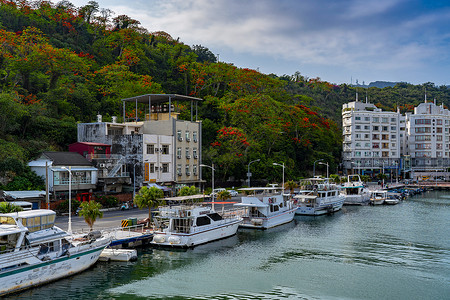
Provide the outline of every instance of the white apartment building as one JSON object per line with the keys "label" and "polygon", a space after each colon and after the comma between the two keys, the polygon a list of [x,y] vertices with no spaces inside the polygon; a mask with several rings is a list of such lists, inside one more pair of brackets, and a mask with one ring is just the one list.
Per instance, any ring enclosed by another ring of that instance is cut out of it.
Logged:
{"label": "white apartment building", "polygon": [[401,157],[404,150],[403,146],[405,123],[405,118],[398,112],[383,111],[379,109],[373,104],[355,101],[343,105],[342,115],[343,121],[343,167],[347,173],[374,176],[379,173],[391,174],[394,176],[399,175],[402,167]]}
{"label": "white apartment building", "polygon": [[444,108],[442,104],[439,106],[435,103],[425,102],[414,108],[414,114],[406,113],[406,144],[407,154],[410,161],[410,169],[405,171],[411,172],[410,177],[418,180],[425,179],[448,179],[448,173],[447,171],[450,166],[450,142],[449,140],[450,134],[449,130],[450,126],[450,111]]}

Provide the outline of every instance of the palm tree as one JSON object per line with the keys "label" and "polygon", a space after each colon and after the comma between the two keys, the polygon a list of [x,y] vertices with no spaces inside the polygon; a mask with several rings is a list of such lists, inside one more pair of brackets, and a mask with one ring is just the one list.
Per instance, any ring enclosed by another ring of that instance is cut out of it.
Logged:
{"label": "palm tree", "polygon": [[85,221],[89,226],[91,232],[93,229],[94,224],[97,218],[102,218],[103,216],[103,212],[99,210],[103,207],[102,206],[101,204],[92,200],[87,202],[83,202],[80,204],[81,210],[79,211],[79,215],[84,217]]}
{"label": "palm tree", "polygon": [[285,182],[285,188],[290,190],[290,194],[293,194],[294,193],[294,189],[298,187],[298,184],[292,180]]}
{"label": "palm tree", "polygon": [[151,209],[159,206],[162,205],[163,201],[164,194],[162,190],[158,188],[153,186],[149,188],[145,186],[144,185],[134,199],[134,203],[141,209],[145,207],[149,207],[149,211],[148,226],[150,226],[151,222]]}
{"label": "palm tree", "polygon": [[228,200],[232,199],[231,198],[231,195],[229,191],[225,190],[226,191],[220,191],[217,195],[217,200],[223,201]]}
{"label": "palm tree", "polygon": [[23,208],[21,207],[8,202],[0,202],[0,213],[9,213],[14,212],[23,211]]}
{"label": "palm tree", "polygon": [[184,196],[195,195],[199,193],[199,189],[194,186],[189,186],[191,187],[186,186],[182,188],[181,188],[178,194],[180,196]]}

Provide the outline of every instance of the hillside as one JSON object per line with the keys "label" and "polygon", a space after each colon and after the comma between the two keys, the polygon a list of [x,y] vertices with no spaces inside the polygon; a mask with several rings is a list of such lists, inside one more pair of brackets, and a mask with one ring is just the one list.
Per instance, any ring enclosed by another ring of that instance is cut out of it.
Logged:
{"label": "hillside", "polygon": [[[314,161],[321,158],[329,162],[331,170],[335,170],[340,160],[341,145],[340,112],[342,104],[354,100],[357,90],[361,94],[367,92],[370,101],[385,109],[393,110],[398,106],[404,111],[421,102],[426,89],[429,99],[434,97],[448,105],[450,95],[448,87],[436,87],[431,83],[417,86],[401,83],[394,87],[360,89],[345,85],[336,85],[296,74],[280,76],[262,74],[254,70],[238,68],[229,63],[219,62],[207,47],[201,45],[189,46],[171,37],[169,33],[142,28],[139,21],[124,15],[113,17],[111,11],[99,7],[96,2],[77,8],[68,1],[54,3],[43,1],[12,1],[0,0],[0,106],[2,113],[0,127],[0,167],[6,158],[24,163],[44,150],[67,150],[67,145],[76,141],[76,122],[93,122],[97,113],[103,114],[105,120],[114,115],[121,115],[121,99],[148,93],[172,93],[194,95],[205,100],[199,108],[199,115],[203,122],[203,151],[204,163],[214,163],[219,166],[217,176],[224,181],[231,176],[237,179],[245,178],[247,162],[256,159],[262,159],[253,173],[255,178],[280,179],[272,164],[284,161],[288,180],[308,175]],[[18,174],[17,164],[5,164],[0,169],[0,176],[12,179]],[[182,117],[186,117],[182,105],[177,105]]]}

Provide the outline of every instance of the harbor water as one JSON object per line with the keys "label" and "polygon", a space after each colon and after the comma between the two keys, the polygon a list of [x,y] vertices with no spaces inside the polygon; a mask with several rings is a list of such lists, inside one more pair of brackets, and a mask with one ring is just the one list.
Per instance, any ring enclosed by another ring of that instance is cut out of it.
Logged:
{"label": "harbor water", "polygon": [[413,196],[395,206],[381,206],[347,207],[332,216],[308,217],[298,216],[290,223],[267,231],[239,230],[237,235],[230,238],[185,250],[168,250],[149,248],[140,249],[138,261],[132,262],[99,262],[92,268],[82,273],[59,281],[10,296],[11,299],[264,299],[450,299],[450,193],[440,191],[429,191],[419,195]]}

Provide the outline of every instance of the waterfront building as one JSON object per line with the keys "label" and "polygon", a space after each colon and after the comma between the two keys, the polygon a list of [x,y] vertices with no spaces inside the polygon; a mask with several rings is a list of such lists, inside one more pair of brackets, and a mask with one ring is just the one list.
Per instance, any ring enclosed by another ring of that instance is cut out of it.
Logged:
{"label": "waterfront building", "polygon": [[357,174],[375,176],[381,172],[391,178],[407,178],[415,180],[449,180],[450,174],[446,171],[450,166],[450,111],[444,107],[426,101],[415,108],[413,113],[408,113],[404,116],[397,112],[382,111],[373,104],[367,102],[363,103],[357,100],[343,105],[342,115],[343,129],[343,166],[346,174]]}
{"label": "waterfront building", "polygon": [[402,167],[402,162],[401,158],[404,150],[403,146],[405,123],[405,117],[398,112],[382,111],[373,104],[357,100],[343,105],[342,115],[343,127],[343,166],[346,173],[374,176],[379,173],[387,173],[394,177],[398,176]]}
{"label": "waterfront building", "polygon": [[447,171],[450,166],[449,146],[450,111],[442,106],[444,104],[438,105],[426,101],[414,108],[414,114],[406,113],[406,132],[407,140],[406,145],[408,154],[410,161],[410,168],[404,172],[411,172],[410,177],[419,180],[446,180],[450,177]]}
{"label": "waterfront building", "polygon": [[[111,146],[110,153],[116,159],[115,168],[125,170],[132,179],[133,186],[137,188],[150,183],[154,183],[176,189],[186,185],[199,185],[201,181],[200,167],[201,155],[201,121],[197,120],[196,108],[199,98],[172,94],[152,94],[123,99],[123,112],[122,123],[117,122],[117,117],[112,117],[110,122],[103,122],[102,116],[98,116],[96,123],[78,123],[78,142],[90,142],[106,144]],[[190,103],[190,120],[183,120],[179,118],[180,112],[178,108],[182,105],[189,111],[189,106],[183,103]],[[133,111],[127,113],[127,106],[132,105]]]}

